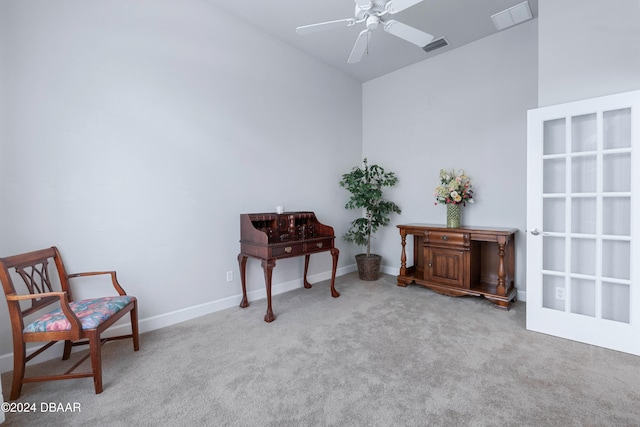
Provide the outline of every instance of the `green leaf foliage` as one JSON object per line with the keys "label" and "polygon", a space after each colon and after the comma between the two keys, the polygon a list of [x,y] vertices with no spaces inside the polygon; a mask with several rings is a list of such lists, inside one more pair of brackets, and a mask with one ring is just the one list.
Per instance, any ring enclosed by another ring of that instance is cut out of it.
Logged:
{"label": "green leaf foliage", "polygon": [[344,237],[347,242],[351,242],[361,246],[367,246],[367,256],[370,255],[371,237],[381,226],[389,225],[391,213],[402,213],[398,205],[383,198],[383,187],[393,187],[399,180],[393,172],[387,172],[381,167],[377,165],[369,165],[365,157],[362,167],[355,167],[348,173],[343,175],[339,184],[352,194],[345,206],[346,209],[364,209],[365,216],[354,220]]}

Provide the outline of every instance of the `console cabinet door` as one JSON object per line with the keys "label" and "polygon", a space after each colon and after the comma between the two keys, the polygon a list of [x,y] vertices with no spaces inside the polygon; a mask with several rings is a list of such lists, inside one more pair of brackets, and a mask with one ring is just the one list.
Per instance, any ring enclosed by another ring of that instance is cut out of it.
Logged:
{"label": "console cabinet door", "polygon": [[425,249],[425,261],[427,265],[427,280],[433,283],[443,285],[467,289],[469,288],[468,269],[469,252],[465,250],[434,247],[427,246]]}

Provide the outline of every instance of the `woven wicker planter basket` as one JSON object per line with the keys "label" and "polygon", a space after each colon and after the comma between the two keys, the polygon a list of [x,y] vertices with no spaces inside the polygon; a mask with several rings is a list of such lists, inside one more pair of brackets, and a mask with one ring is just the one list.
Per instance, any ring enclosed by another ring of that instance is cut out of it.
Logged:
{"label": "woven wicker planter basket", "polygon": [[374,281],[379,279],[380,273],[380,266],[382,257],[379,255],[371,254],[369,257],[365,254],[359,254],[355,256],[358,269],[359,277],[361,280],[370,281]]}

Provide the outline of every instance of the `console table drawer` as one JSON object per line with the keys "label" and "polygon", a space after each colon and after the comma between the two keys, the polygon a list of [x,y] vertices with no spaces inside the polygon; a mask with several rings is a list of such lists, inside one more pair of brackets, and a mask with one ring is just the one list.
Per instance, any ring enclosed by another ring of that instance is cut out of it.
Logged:
{"label": "console table drawer", "polygon": [[294,256],[299,255],[303,253],[303,246],[300,244],[290,244],[292,245],[278,246],[272,248],[272,256],[275,258],[279,257]]}
{"label": "console table drawer", "polygon": [[319,241],[309,242],[304,244],[304,252],[312,252],[326,250],[331,248],[333,239],[327,238],[329,239],[324,239]]}
{"label": "console table drawer", "polygon": [[458,246],[468,246],[470,241],[469,233],[465,233],[444,231],[427,231],[425,234],[425,240],[424,244],[435,245],[446,245],[447,247]]}

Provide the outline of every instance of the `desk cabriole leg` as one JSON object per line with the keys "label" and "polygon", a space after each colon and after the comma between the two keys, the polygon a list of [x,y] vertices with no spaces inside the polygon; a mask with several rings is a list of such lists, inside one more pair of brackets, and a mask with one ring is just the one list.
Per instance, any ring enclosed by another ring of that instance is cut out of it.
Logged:
{"label": "desk cabriole leg", "polygon": [[272,310],[271,296],[271,292],[272,272],[276,262],[274,258],[269,260],[262,260],[262,265],[264,272],[266,289],[267,297],[267,310],[264,318],[265,322],[269,323],[275,320],[275,317]]}
{"label": "desk cabriole leg", "polygon": [[335,280],[339,255],[339,251],[337,248],[333,248],[332,247],[331,252],[333,263],[332,269],[331,288],[331,293],[332,297],[336,298],[340,296],[340,294],[335,288]]}
{"label": "desk cabriole leg", "polygon": [[241,282],[242,286],[243,296],[239,307],[244,308],[248,307],[249,305],[247,297],[246,288],[246,265],[248,257],[242,254],[238,254],[238,260],[240,272]]}
{"label": "desk cabriole leg", "polygon": [[303,279],[304,287],[307,288],[307,289],[312,287],[312,285],[308,282],[307,277],[308,267],[309,265],[310,255],[308,254],[305,255],[304,268],[304,275]]}

